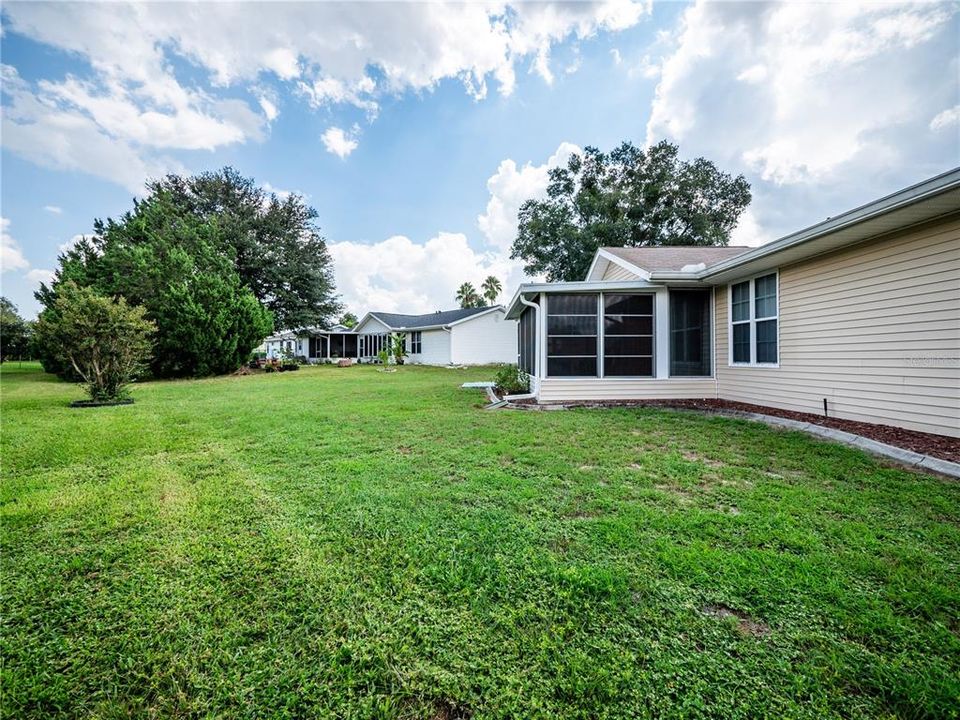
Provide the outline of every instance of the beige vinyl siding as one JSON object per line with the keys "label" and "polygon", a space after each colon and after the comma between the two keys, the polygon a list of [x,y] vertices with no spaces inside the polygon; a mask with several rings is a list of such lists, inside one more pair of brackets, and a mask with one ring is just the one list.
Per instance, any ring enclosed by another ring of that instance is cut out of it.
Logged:
{"label": "beige vinyl siding", "polygon": [[637,280],[638,276],[634,273],[613,262],[610,262],[607,267],[601,280],[608,280],[612,281],[623,280]]}
{"label": "beige vinyl siding", "polygon": [[716,397],[716,382],[711,378],[630,379],[626,378],[546,378],[540,380],[539,400],[544,403],[567,401],[610,400],[677,399],[699,399]]}
{"label": "beige vinyl siding", "polygon": [[951,218],[779,269],[779,367],[730,367],[728,347],[728,287],[717,287],[716,305],[718,393],[721,398],[821,414],[825,396],[832,416],[960,437],[960,215]]}

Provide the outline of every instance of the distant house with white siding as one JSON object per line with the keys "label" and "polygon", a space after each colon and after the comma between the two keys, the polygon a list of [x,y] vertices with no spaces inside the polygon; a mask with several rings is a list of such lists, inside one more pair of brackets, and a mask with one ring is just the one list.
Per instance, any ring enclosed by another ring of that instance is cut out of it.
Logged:
{"label": "distant house with white siding", "polygon": [[515,363],[517,359],[517,321],[505,320],[505,308],[498,306],[460,309],[417,315],[377,312],[367,312],[353,329],[337,326],[329,329],[313,328],[278,333],[265,339],[267,356],[272,358],[288,353],[311,362],[348,358],[360,362],[373,362],[392,334],[404,334],[407,354],[405,362],[413,364],[438,365],[479,365],[497,363]]}
{"label": "distant house with white siding", "polygon": [[508,306],[506,317],[520,321],[519,363],[531,375],[533,395],[542,403],[571,401],[716,398],[889,425],[960,437],[960,168],[758,247],[600,248],[583,281],[522,284]]}
{"label": "distant house with white siding", "polygon": [[354,329],[360,333],[405,333],[408,356],[405,362],[430,365],[479,365],[497,363],[515,363],[517,359],[517,321],[505,319],[505,309],[500,305],[488,307],[460,309],[416,315],[376,312],[367,312]]}

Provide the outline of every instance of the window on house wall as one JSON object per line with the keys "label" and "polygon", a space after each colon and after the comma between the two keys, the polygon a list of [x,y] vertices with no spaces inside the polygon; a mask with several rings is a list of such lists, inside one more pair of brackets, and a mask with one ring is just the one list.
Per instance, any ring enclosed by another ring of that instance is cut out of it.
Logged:
{"label": "window on house wall", "polygon": [[547,297],[547,375],[562,377],[596,377],[598,368],[598,294],[558,294]]}
{"label": "window on house wall", "polygon": [[604,376],[649,377],[654,374],[654,345],[653,338],[654,316],[654,299],[652,294],[604,294]]}
{"label": "window on house wall", "polygon": [[712,294],[710,290],[694,289],[670,290],[669,302],[670,306],[670,376],[710,376],[712,371],[711,340],[711,319],[710,309]]}
{"label": "window on house wall", "polygon": [[413,331],[410,335],[410,354],[418,354],[422,353],[422,331]]}
{"label": "window on house wall", "polygon": [[778,364],[778,278],[776,272],[731,285],[730,294],[730,316],[731,360],[732,364]]}

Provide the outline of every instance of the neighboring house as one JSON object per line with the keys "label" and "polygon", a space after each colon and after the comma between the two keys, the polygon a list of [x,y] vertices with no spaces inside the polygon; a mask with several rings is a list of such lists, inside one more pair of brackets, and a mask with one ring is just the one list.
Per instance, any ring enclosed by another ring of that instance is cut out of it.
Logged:
{"label": "neighboring house", "polygon": [[314,362],[348,357],[363,362],[375,361],[380,350],[388,346],[390,335],[404,333],[407,353],[406,362],[414,364],[443,365],[452,364],[476,365],[503,362],[515,363],[517,355],[517,322],[504,319],[505,311],[501,305],[493,307],[450,310],[420,315],[368,312],[353,329],[338,325],[329,329],[313,328],[278,333],[265,339],[267,357],[278,357],[287,352]]}
{"label": "neighboring house", "polygon": [[960,168],[759,247],[604,248],[598,251],[584,282],[522,284],[508,307],[506,318],[519,320],[519,363],[532,377],[532,391],[539,401],[718,398],[811,413],[827,412],[832,416],[960,437]]}
{"label": "neighboring house", "polygon": [[451,364],[476,365],[495,363],[515,363],[517,358],[517,321],[506,320],[503,306],[497,306],[440,311],[421,315],[410,315],[369,311],[354,328],[360,332],[405,333],[408,356],[406,361],[414,364],[443,365]]}

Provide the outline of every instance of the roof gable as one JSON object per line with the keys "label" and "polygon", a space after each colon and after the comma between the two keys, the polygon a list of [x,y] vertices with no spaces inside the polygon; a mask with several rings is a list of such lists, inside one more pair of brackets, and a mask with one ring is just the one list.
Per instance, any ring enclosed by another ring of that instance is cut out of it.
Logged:
{"label": "roof gable", "polygon": [[630,266],[644,270],[648,273],[659,272],[679,272],[687,268],[698,270],[745,253],[751,248],[744,246],[660,246],[656,247],[605,247],[598,251],[608,254]]}
{"label": "roof gable", "polygon": [[466,308],[416,315],[371,311],[369,315],[379,320],[393,330],[406,330],[429,327],[448,325],[468,319],[474,316],[486,313],[498,308],[500,306],[489,306],[480,308]]}

